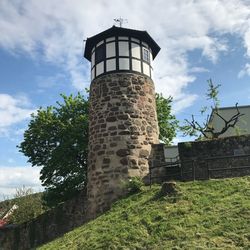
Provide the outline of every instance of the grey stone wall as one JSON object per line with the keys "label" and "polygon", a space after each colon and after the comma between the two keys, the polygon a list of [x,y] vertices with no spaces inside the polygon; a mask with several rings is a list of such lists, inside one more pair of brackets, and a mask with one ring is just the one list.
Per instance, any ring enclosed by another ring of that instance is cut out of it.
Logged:
{"label": "grey stone wall", "polygon": [[151,154],[149,159],[149,163],[151,171],[150,175],[151,183],[160,183],[164,181],[165,180],[166,170],[166,164],[165,160],[164,151],[165,144],[161,144],[153,144],[152,147]]}
{"label": "grey stone wall", "polygon": [[52,240],[82,224],[87,221],[87,217],[85,213],[86,197],[84,192],[76,197],[66,202],[61,204],[55,208],[43,214],[31,221],[13,227],[0,229],[0,250],[20,250],[33,249],[37,246]]}
{"label": "grey stone wall", "polygon": [[179,163],[179,161],[175,161],[169,162],[171,161],[166,161],[165,156],[165,144],[153,144],[152,147],[151,154],[149,162],[150,166],[150,174],[149,179],[151,184],[154,183],[161,183],[165,181],[176,180],[181,180],[181,169]]}
{"label": "grey stone wall", "polygon": [[242,136],[235,136],[217,139],[213,140],[190,142],[184,142],[178,144],[179,153],[182,167],[182,179],[184,180],[218,178],[232,177],[248,175],[250,174],[250,156],[248,156],[250,153],[250,135],[244,135]]}
{"label": "grey stone wall", "polygon": [[109,208],[112,203],[124,194],[124,190],[123,186],[129,177],[138,176],[145,177],[149,171],[148,158],[151,152],[151,143],[158,143],[158,125],[156,111],[154,83],[149,77],[130,73],[115,73],[102,76],[92,81],[90,89],[90,118],[88,172],[88,187],[87,185],[89,205],[88,210],[93,212],[91,217],[93,217]]}

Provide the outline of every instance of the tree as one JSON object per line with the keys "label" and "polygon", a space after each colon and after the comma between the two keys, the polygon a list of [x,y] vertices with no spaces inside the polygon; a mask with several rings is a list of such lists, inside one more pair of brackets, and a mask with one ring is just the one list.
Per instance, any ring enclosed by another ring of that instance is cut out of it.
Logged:
{"label": "tree", "polygon": [[166,145],[169,145],[172,141],[173,139],[176,135],[176,131],[178,127],[178,121],[177,121],[175,116],[171,113],[172,106],[171,106],[173,99],[170,95],[168,98],[164,98],[161,94],[157,94],[156,92],[155,98],[156,96],[156,101],[157,115],[159,128],[160,132],[159,137]]}
{"label": "tree", "polygon": [[[238,103],[235,104],[236,111],[237,112],[228,119],[225,119],[219,112],[219,108],[220,102],[218,97],[220,84],[214,85],[214,84],[210,78],[207,82],[208,82],[208,89],[206,94],[207,100],[211,100],[212,101],[211,110],[213,112],[214,116],[217,116],[223,121],[224,125],[221,129],[220,131],[216,131],[215,129],[209,121],[210,117],[210,114],[207,115],[206,120],[202,124],[195,120],[194,115],[192,115],[192,117],[191,121],[187,119],[185,119],[186,124],[185,125],[181,127],[181,129],[184,133],[184,135],[197,136],[199,136],[199,140],[203,137],[210,139],[218,138],[219,136],[223,134],[230,128],[234,128],[239,120],[240,117],[244,115],[245,114],[241,114],[238,108]],[[200,112],[202,116],[208,109],[207,105],[206,107],[201,108]]]}
{"label": "tree", "polygon": [[40,108],[37,113],[31,115],[31,120],[24,134],[24,139],[18,147],[21,152],[28,157],[28,161],[34,166],[38,166],[42,167],[40,174],[40,178],[43,186],[45,186],[45,190],[44,199],[47,205],[52,206],[57,204],[70,198],[81,190],[86,185],[87,159],[88,133],[88,101],[83,95],[79,94],[75,97],[62,95],[63,103],[57,102],[57,106],[50,106],[44,109]]}
{"label": "tree", "polygon": [[23,186],[23,187],[16,189],[16,192],[14,196],[14,199],[10,200],[10,202],[11,206],[8,207],[8,209],[13,205],[17,205],[18,206],[17,210],[15,210],[8,220],[10,223],[19,224],[28,221],[37,217],[41,214],[45,212],[47,208],[43,206],[42,197],[41,199],[42,194],[40,193],[34,193],[32,189],[31,188],[27,188]]}
{"label": "tree", "polygon": [[[34,166],[42,166],[40,179],[46,191],[44,197],[47,205],[52,206],[57,204],[70,198],[86,186],[87,161],[88,141],[88,99],[86,99],[80,93],[76,97],[61,95],[64,102],[62,103],[57,102],[57,106],[50,106],[44,109],[40,108],[36,114],[32,114],[30,122],[27,129],[24,134],[24,139],[18,147],[21,152],[28,157],[28,161]],[[171,114],[171,109],[172,97],[165,99],[161,94],[156,94],[156,100],[159,126],[160,128],[160,137],[167,145],[171,142],[175,135],[175,131],[178,124],[174,115]]]}

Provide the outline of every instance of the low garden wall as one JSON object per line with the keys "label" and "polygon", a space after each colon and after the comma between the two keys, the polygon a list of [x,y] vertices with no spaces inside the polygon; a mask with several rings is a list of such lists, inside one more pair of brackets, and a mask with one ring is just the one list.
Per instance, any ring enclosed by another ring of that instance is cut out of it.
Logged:
{"label": "low garden wall", "polygon": [[160,183],[163,181],[165,174],[165,163],[164,148],[165,144],[152,144],[151,147],[151,153],[149,159],[149,167],[150,169],[149,174],[149,178],[151,183]]}
{"label": "low garden wall", "polygon": [[194,179],[198,180],[214,178],[219,178],[234,177],[241,176],[250,175],[250,135],[243,135],[241,136],[235,136],[211,140],[190,142],[179,143],[178,145],[180,161],[181,161],[181,170],[182,180],[190,180]]}
{"label": "low garden wall", "polygon": [[174,180],[180,180],[180,168],[179,163],[173,162],[172,161],[173,164],[165,159],[165,152],[164,154],[165,148],[165,144],[152,144],[151,154],[149,158],[149,165],[150,169],[149,174],[149,182],[152,183],[161,183],[165,181]]}
{"label": "low garden wall", "polygon": [[223,178],[250,175],[250,135],[242,135],[203,141],[184,142],[178,144],[179,158],[179,162],[166,162],[164,155],[164,144],[158,144],[152,145],[152,149],[149,161],[150,169],[149,179],[151,183],[160,183],[167,180],[181,180],[185,181],[196,180],[206,180],[212,178]]}

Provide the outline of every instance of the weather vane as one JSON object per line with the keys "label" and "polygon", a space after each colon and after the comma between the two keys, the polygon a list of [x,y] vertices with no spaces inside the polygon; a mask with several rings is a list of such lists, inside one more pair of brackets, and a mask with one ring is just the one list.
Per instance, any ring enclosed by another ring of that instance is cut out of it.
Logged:
{"label": "weather vane", "polygon": [[124,19],[120,17],[121,18],[116,18],[113,20],[117,23],[119,23],[119,26],[122,27],[123,25],[123,23],[128,23],[128,20],[126,19]]}

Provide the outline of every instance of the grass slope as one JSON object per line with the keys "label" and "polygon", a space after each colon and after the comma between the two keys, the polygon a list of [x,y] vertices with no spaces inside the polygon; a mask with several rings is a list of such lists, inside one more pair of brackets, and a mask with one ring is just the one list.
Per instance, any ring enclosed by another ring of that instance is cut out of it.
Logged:
{"label": "grass slope", "polygon": [[153,186],[152,189],[146,188],[141,193],[130,196],[115,203],[110,211],[90,222],[70,232],[50,243],[43,246],[39,249],[106,249],[250,249],[250,177],[182,183],[177,183],[180,195],[176,197],[157,197],[160,186]]}

